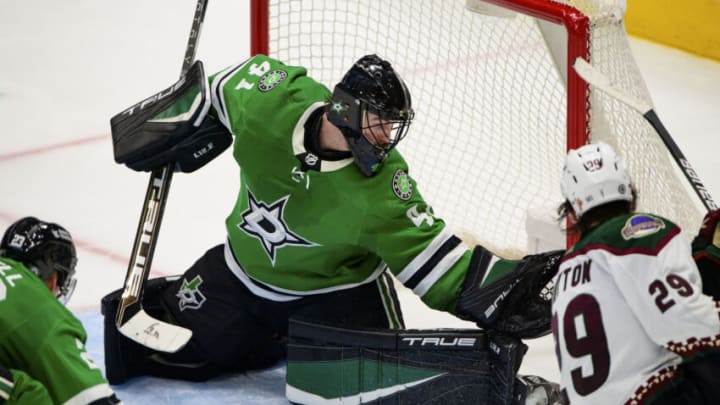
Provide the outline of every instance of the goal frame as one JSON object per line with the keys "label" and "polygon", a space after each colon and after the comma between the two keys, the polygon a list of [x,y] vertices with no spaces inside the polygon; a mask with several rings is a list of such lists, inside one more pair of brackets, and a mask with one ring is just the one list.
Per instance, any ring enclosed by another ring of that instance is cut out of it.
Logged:
{"label": "goal frame", "polygon": [[[589,88],[587,84],[573,69],[573,63],[577,57],[589,60],[589,32],[590,18],[572,6],[556,3],[551,3],[546,0],[483,0],[483,1],[509,9],[513,11],[556,24],[564,26],[567,32],[567,58],[566,62],[567,76],[567,133],[566,150],[576,149],[587,143],[589,135]],[[271,51],[269,44],[269,0],[250,0],[250,49],[251,55],[261,54],[270,55]]]}
{"label": "goal frame", "polygon": [[[567,73],[566,94],[567,109],[566,130],[566,151],[579,148],[587,143],[591,130],[589,125],[590,103],[589,85],[574,71],[573,64],[578,57],[586,60],[590,60],[590,18],[576,8],[569,5],[541,0],[483,0],[484,2],[564,27],[567,33],[565,69]],[[271,55],[272,50],[269,43],[269,8],[270,0],[250,0],[250,49],[251,55],[261,54]],[[566,244],[568,248],[576,242],[578,238],[567,235]]]}

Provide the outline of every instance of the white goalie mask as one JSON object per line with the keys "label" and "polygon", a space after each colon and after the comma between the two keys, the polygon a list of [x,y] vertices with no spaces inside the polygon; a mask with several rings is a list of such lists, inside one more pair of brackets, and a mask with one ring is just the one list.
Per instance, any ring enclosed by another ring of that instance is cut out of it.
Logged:
{"label": "white goalie mask", "polygon": [[619,200],[632,201],[633,197],[630,177],[621,158],[616,154],[610,146],[604,143],[596,143],[583,146],[575,150],[570,150],[567,155],[561,182],[561,191],[566,200],[570,202],[578,219],[586,212],[593,208],[606,203]]}

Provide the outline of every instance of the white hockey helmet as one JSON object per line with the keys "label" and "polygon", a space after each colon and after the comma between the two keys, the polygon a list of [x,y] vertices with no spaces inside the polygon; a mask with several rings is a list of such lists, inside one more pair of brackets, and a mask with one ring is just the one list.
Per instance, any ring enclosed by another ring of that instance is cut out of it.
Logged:
{"label": "white hockey helmet", "polygon": [[609,145],[599,142],[600,143],[589,144],[568,152],[561,181],[561,190],[563,195],[571,204],[578,219],[586,212],[593,208],[606,203],[619,200],[632,201],[633,197],[630,177],[621,158],[617,155]]}

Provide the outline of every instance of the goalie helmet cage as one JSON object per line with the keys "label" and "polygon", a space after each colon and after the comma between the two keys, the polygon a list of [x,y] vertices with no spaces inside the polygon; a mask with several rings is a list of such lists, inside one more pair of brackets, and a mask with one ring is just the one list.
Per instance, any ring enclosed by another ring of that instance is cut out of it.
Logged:
{"label": "goalie helmet cage", "polygon": [[576,57],[583,57],[609,77],[616,86],[637,98],[651,101],[631,51],[622,18],[625,10],[625,0],[486,0],[251,0],[251,52],[270,55],[289,64],[307,67],[309,74],[332,89],[355,60],[373,52],[389,60],[409,85],[416,114],[408,136],[398,147],[410,165],[410,174],[417,180],[422,194],[454,231],[474,238],[495,252],[515,257],[528,251],[528,235],[525,225],[528,209],[536,207],[557,207],[562,201],[558,183],[566,151],[592,141],[603,141],[613,146],[626,161],[639,193],[638,209],[666,216],[694,234],[702,218],[699,200],[694,200],[656,133],[642,117],[625,105],[590,87],[571,68]]}

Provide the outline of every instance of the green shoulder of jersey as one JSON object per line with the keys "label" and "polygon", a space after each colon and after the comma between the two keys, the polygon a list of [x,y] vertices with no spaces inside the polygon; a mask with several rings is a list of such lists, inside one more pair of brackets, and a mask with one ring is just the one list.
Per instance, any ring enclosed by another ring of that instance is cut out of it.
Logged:
{"label": "green shoulder of jersey", "polygon": [[[214,109],[221,121],[236,135],[243,136],[247,133],[253,134],[262,132],[269,136],[282,136],[293,131],[295,125],[298,121],[298,113],[303,111],[311,104],[318,101],[327,102],[330,98],[330,92],[324,85],[320,85],[307,75],[307,71],[304,67],[287,65],[282,62],[263,55],[257,55],[244,62],[230,67],[210,77],[211,89]],[[267,127],[272,131],[262,131]],[[249,127],[253,131],[246,131]]]}
{"label": "green shoulder of jersey", "polygon": [[31,377],[26,373],[20,370],[11,370],[13,378],[13,386],[11,391],[7,393],[6,405],[52,405],[53,401],[49,393],[44,385]]}
{"label": "green shoulder of jersey", "polygon": [[652,254],[657,252],[661,247],[680,232],[680,228],[672,222],[662,217],[645,213],[633,213],[616,217],[604,223],[592,231],[573,247],[570,253],[584,249],[591,245],[607,246],[619,252],[635,251]]}

